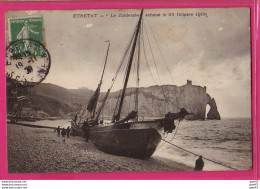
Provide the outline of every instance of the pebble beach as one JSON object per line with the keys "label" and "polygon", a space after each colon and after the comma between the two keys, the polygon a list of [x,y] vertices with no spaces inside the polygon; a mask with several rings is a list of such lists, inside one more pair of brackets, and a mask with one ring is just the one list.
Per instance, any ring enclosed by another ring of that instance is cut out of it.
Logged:
{"label": "pebble beach", "polygon": [[145,160],[124,157],[107,154],[95,148],[91,141],[87,143],[83,137],[75,136],[71,136],[67,138],[58,137],[54,129],[28,127],[15,124],[7,124],[7,134],[8,156],[8,173],[61,173],[84,172],[142,172],[165,171],[191,171],[194,169],[186,165],[155,156]]}

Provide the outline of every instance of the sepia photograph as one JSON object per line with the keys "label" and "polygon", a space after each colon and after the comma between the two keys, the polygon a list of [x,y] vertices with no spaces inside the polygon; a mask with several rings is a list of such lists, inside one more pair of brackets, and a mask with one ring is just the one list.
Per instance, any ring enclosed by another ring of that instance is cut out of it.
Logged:
{"label": "sepia photograph", "polygon": [[252,129],[251,106],[251,49],[250,8],[174,8],[170,9],[113,9],[6,11],[6,43],[6,91],[7,153],[8,173],[73,173],[96,172],[141,172],[208,171],[235,171],[252,170]]}

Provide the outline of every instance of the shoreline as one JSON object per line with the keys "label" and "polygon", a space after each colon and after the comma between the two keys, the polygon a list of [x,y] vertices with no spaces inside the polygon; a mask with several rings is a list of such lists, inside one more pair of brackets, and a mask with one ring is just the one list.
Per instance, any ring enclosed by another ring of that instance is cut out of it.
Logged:
{"label": "shoreline", "polygon": [[54,173],[89,172],[132,172],[175,171],[193,171],[193,168],[183,164],[163,158],[155,156],[145,160],[131,158],[107,154],[95,148],[91,142],[85,142],[84,137],[75,136],[71,136],[68,138],[57,137],[57,133],[55,132],[53,127],[45,128],[40,128],[40,125],[36,128],[23,125],[13,124],[7,123],[7,129],[8,173]]}

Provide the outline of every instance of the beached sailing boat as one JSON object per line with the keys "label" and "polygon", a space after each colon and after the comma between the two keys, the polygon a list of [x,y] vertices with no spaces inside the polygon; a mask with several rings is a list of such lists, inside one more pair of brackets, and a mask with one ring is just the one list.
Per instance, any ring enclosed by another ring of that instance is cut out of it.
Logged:
{"label": "beached sailing boat", "polygon": [[[123,119],[121,119],[121,114],[132,64],[134,57],[137,59],[137,84],[139,81],[139,68],[140,46],[140,41],[142,22],[143,11],[142,9],[139,19],[122,60],[119,66],[115,76],[112,80],[112,84],[105,95],[99,108],[96,111],[97,104],[100,94],[100,89],[102,82],[107,60],[110,44],[109,42],[102,74],[100,81],[96,90],[89,102],[85,110],[84,110],[77,115],[72,122],[72,132],[76,135],[84,135],[92,141],[96,148],[107,153],[129,157],[142,158],[149,158],[155,151],[162,138],[158,131],[163,128],[165,133],[171,133],[175,128],[174,120],[182,120],[185,116],[189,114],[184,108],[179,109],[179,112],[166,114],[165,117],[159,119],[138,121],[138,85],[136,89],[135,104],[135,109]],[[111,123],[106,125],[103,124],[103,119],[101,122],[99,119],[101,112],[104,107],[111,90],[124,61],[126,61],[126,66],[123,88],[120,92],[120,94]],[[87,116],[83,116],[87,113]]]}

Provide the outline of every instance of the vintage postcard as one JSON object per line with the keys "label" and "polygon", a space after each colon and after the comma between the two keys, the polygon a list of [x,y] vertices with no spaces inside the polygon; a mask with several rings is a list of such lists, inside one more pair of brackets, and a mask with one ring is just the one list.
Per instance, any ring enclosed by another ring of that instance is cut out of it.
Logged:
{"label": "vintage postcard", "polygon": [[251,81],[250,8],[213,8],[195,9],[131,9],[24,11],[6,11],[6,64],[8,173],[117,172],[194,171],[252,170]]}

